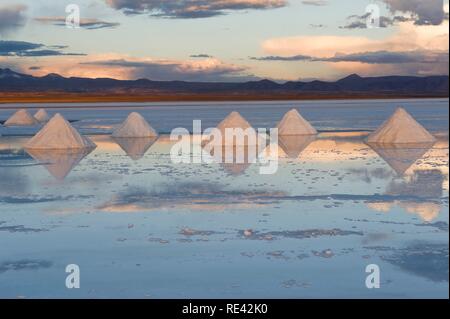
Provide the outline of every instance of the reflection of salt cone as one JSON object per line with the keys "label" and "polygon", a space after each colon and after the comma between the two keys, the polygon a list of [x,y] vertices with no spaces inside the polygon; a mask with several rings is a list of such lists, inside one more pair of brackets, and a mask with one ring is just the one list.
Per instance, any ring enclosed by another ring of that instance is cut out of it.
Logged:
{"label": "reflection of salt cone", "polygon": [[142,158],[151,146],[155,143],[158,138],[156,137],[131,138],[125,138],[113,137],[114,141],[121,147],[130,158],[134,160],[138,160]]}
{"label": "reflection of salt cone", "polygon": [[234,163],[223,163],[221,164],[223,168],[229,175],[236,176],[243,175],[248,168],[252,164],[248,163],[244,163],[240,164]]}
{"label": "reflection of salt cone", "polygon": [[255,146],[240,146],[226,145],[228,146],[214,147],[211,151],[211,155],[215,161],[221,164],[225,171],[231,175],[243,175],[249,166],[256,161],[258,154],[258,148]]}
{"label": "reflection of salt cone", "polygon": [[443,190],[442,186],[445,178],[441,171],[436,169],[432,169],[430,170],[417,170],[407,178],[401,179],[394,179],[387,185],[386,192],[387,195],[402,196],[412,196],[420,198],[442,198]]}
{"label": "reflection of salt cone", "polygon": [[85,148],[83,149],[52,150],[32,149],[26,149],[26,152],[45,167],[52,176],[59,180],[63,180],[78,164],[82,159],[92,152],[93,148]]}
{"label": "reflection of salt cone", "polygon": [[404,175],[407,170],[430,149],[433,147],[434,143],[421,143],[399,144],[389,144],[367,143],[396,173],[400,176]]}
{"label": "reflection of salt cone", "polygon": [[289,158],[298,158],[303,151],[315,140],[315,135],[296,135],[298,136],[290,135],[284,136],[279,136],[279,145]]}

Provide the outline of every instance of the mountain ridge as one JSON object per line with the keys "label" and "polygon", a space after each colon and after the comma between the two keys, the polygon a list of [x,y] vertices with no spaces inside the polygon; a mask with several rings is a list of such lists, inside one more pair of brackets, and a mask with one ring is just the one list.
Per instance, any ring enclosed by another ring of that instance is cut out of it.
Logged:
{"label": "mountain ridge", "polygon": [[448,97],[448,75],[425,76],[421,77],[415,76],[399,76],[361,77],[355,73],[333,82],[317,80],[311,81],[290,81],[279,83],[266,79],[244,82],[199,82],[177,81],[156,81],[148,79],[126,80],[121,80],[110,78],[98,78],[66,77],[53,73],[40,77],[19,73],[8,68],[0,69],[0,92],[6,93],[17,92],[43,93],[50,92],[63,92],[77,94],[137,94],[137,95],[158,93],[175,94],[235,94],[239,95],[254,94],[271,94],[275,96],[289,95],[316,94],[366,94],[377,95],[425,96]]}

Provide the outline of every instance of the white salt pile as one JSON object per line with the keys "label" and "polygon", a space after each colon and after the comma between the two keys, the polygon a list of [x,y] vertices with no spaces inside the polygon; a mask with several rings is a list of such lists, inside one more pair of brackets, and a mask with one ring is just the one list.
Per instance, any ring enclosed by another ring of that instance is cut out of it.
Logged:
{"label": "white salt pile", "polygon": [[4,126],[30,126],[39,124],[37,120],[32,116],[31,116],[27,110],[23,109],[19,110],[10,117],[4,124]]}
{"label": "white salt pile", "polygon": [[379,127],[376,131],[369,135],[367,140],[369,143],[390,144],[428,143],[436,142],[436,138],[432,135],[420,124],[403,108],[397,108],[394,114]]}
{"label": "white salt pile", "polygon": [[40,109],[35,113],[34,118],[40,123],[44,123],[46,122],[50,119],[48,114],[45,109]]}
{"label": "white salt pile", "polygon": [[287,112],[279,123],[277,127],[279,136],[298,135],[313,135],[317,134],[316,128],[312,127],[310,123],[304,119],[296,109],[293,109]]}
{"label": "white salt pile", "polygon": [[[241,145],[257,145],[259,137],[255,129],[250,125],[248,121],[237,112],[233,111],[222,121],[218,124],[217,128],[222,135],[222,142],[214,141],[213,144],[232,145],[238,146]],[[227,133],[230,136],[227,139]],[[251,138],[247,137],[251,135],[253,136]],[[232,129],[242,129],[240,130],[234,130]],[[248,136],[244,136],[247,132]]]}
{"label": "white salt pile", "polygon": [[223,120],[221,121],[217,127],[222,133],[224,136],[225,132],[225,129],[230,128],[240,128],[244,129],[251,128],[251,126],[247,120],[240,115],[240,113],[233,111]]}
{"label": "white salt pile", "polygon": [[25,148],[30,149],[73,149],[94,148],[97,146],[88,138],[83,136],[74,128],[71,125],[63,116],[58,113],[50,119],[50,120],[36,135],[25,144]]}
{"label": "white salt pile", "polygon": [[133,112],[127,118],[112,134],[113,137],[131,138],[140,137],[155,137],[158,135],[155,131],[150,125],[139,113]]}

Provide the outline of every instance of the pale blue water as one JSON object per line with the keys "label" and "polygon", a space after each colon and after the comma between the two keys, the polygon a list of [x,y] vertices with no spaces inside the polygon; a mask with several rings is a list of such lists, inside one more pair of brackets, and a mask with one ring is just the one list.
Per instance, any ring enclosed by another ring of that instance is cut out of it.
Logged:
{"label": "pale blue water", "polygon": [[[132,158],[110,137],[101,133],[110,131],[131,109],[63,110],[64,115],[73,120],[85,119],[73,124],[83,131],[90,133],[98,148],[86,156],[53,154],[54,162],[49,162],[49,154],[27,154],[22,148],[29,136],[16,137],[13,133],[31,134],[31,131],[2,128],[0,142],[0,297],[13,298],[81,297],[186,298],[448,298],[448,134],[441,134],[438,142],[429,149],[389,150],[389,156],[364,144],[364,134],[323,133],[295,158],[288,158],[280,152],[279,167],[275,175],[259,175],[259,165],[177,164],[171,162],[169,152],[173,143],[164,135],[150,147],[142,158]],[[302,114],[322,130],[371,130],[389,114],[396,105],[403,105],[433,132],[448,132],[448,100],[424,100],[420,101],[381,101],[347,102],[300,102]],[[190,126],[193,118],[206,120],[205,126],[214,125],[231,110],[238,109],[255,126],[269,126],[294,103],[280,103],[276,111],[271,103],[166,106],[160,105],[138,110],[161,132],[179,126]],[[76,263],[81,268],[81,289],[66,289],[65,266]],[[381,272],[381,289],[367,289],[365,267],[377,263]],[[5,119],[12,110],[0,110],[0,119]]]}
{"label": "pale blue water", "polygon": [[[70,120],[84,120],[75,125],[86,133],[111,133],[107,126],[118,124],[132,111],[139,111],[159,133],[169,133],[173,129],[179,127],[192,128],[192,119],[202,120],[203,128],[214,127],[232,111],[237,110],[255,127],[274,127],[284,114],[293,107],[298,108],[303,116],[307,119],[319,130],[327,131],[340,130],[373,130],[394,112],[395,108],[401,106],[405,108],[422,124],[431,131],[448,131],[449,99],[428,99],[414,100],[358,100],[324,101],[231,102],[213,103],[109,103],[55,104],[6,104],[0,105],[0,121],[5,121],[17,108],[26,107],[33,109],[41,107],[46,107],[50,115],[59,112]],[[0,126],[0,134],[8,134],[3,131]]]}

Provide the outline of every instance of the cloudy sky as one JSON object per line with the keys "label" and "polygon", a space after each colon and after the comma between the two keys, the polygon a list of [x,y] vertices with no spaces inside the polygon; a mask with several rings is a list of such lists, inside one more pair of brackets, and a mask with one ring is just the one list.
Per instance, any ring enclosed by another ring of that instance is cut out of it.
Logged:
{"label": "cloudy sky", "polygon": [[[110,77],[125,79],[147,78],[157,80],[218,81],[242,81],[265,78],[282,81],[319,79],[332,80],[354,73],[366,76],[391,75],[424,75],[449,74],[449,41],[448,0],[69,0],[0,0],[0,66],[39,76],[57,72],[63,76]],[[80,28],[66,27],[67,7],[70,3],[77,5],[80,11]]]}

